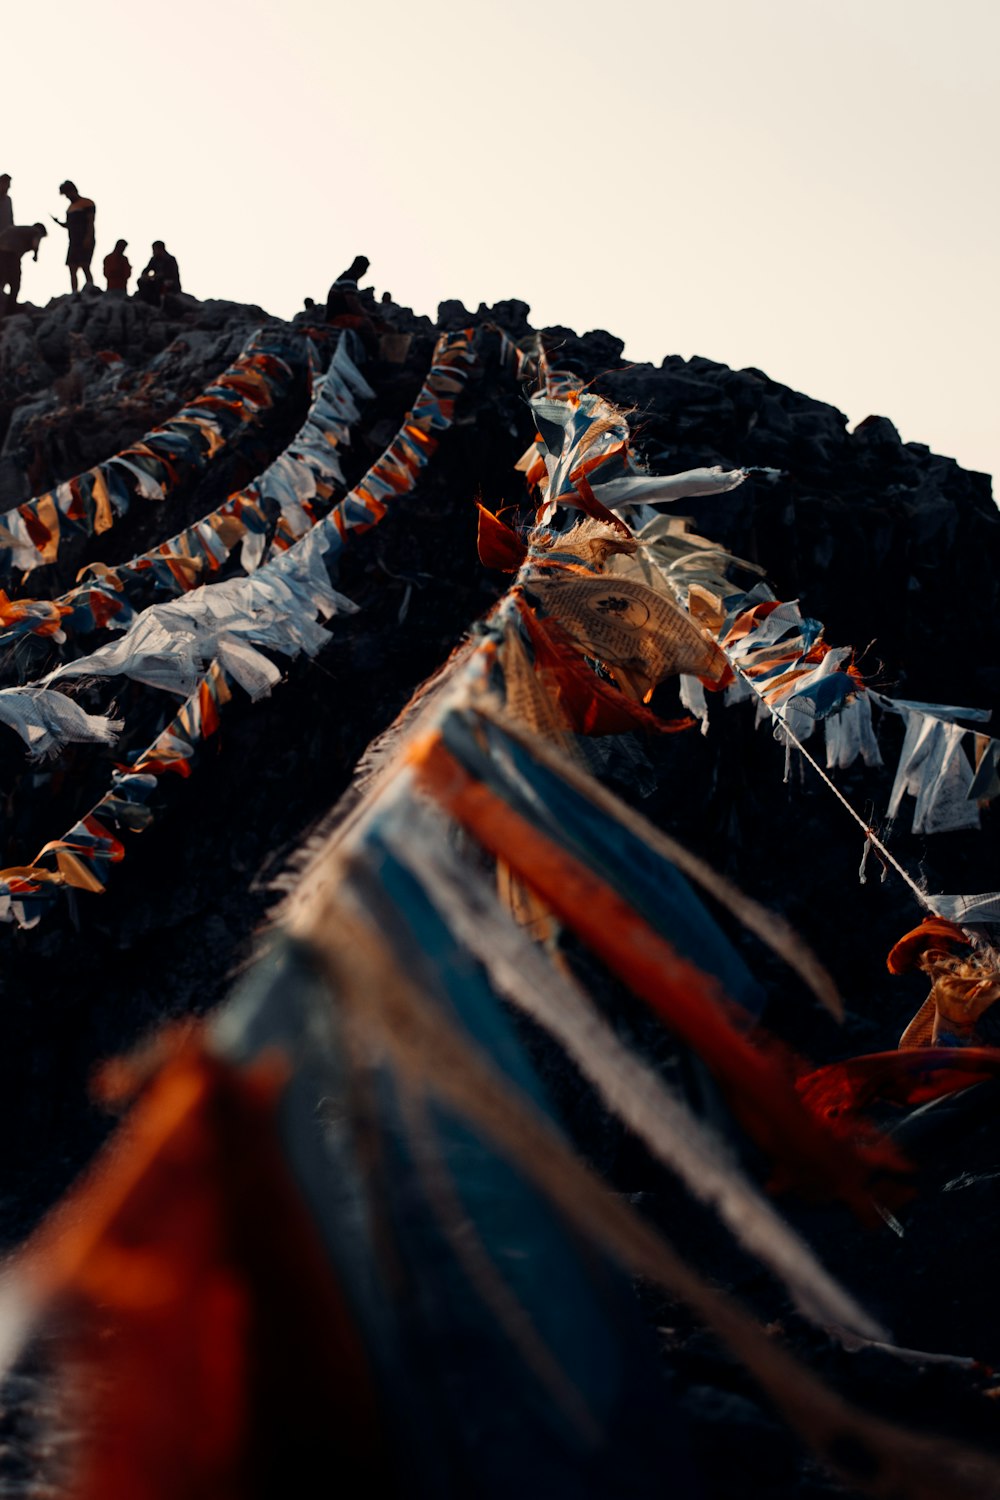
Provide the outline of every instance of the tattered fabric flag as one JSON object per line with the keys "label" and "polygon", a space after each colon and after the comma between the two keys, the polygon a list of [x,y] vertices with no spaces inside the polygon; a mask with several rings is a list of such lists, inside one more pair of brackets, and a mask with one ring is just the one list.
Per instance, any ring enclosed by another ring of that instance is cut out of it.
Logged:
{"label": "tattered fabric flag", "polygon": [[[694,611],[696,598],[714,597],[715,609],[711,624],[718,631],[725,617],[721,602],[734,593],[733,573],[764,577],[764,570],[759,565],[733,556],[718,545],[692,532],[688,518],[658,512],[651,507],[629,515],[638,545],[634,565],[641,570],[646,582],[655,587],[667,583],[678,602]],[[630,571],[628,559],[616,558],[611,565],[614,570]],[[704,623],[710,623],[706,611],[702,616]]]}
{"label": "tattered fabric flag", "polygon": [[[728,670],[724,655],[699,629],[693,620],[668,599],[632,579],[582,576],[555,566],[544,573],[524,571],[518,580],[545,616],[554,616],[583,652],[626,671],[643,697],[666,676],[685,672],[719,681]],[[562,539],[567,552],[573,553],[572,532]]]}
{"label": "tattered fabric flag", "polygon": [[973,895],[933,895],[928,897],[928,903],[934,912],[965,927],[1000,927],[1000,892],[989,892]]}
{"label": "tattered fabric flag", "polygon": [[190,1044],[161,1069],[95,1167],[29,1243],[14,1271],[19,1301],[30,1319],[58,1307],[62,1356],[68,1364],[78,1436],[62,1492],[74,1500],[178,1500],[179,1495],[241,1500],[253,1494],[308,1488],[320,1465],[355,1489],[388,1481],[389,1469],[369,1363],[353,1317],[281,1149],[275,1115],[287,1068],[275,1056],[238,1070],[198,1044]]}
{"label": "tattered fabric flag", "polygon": [[849,769],[860,756],[868,767],[880,767],[883,763],[872,722],[871,701],[867,692],[857,692],[853,698],[843,703],[838,710],[824,719],[827,769]]}
{"label": "tattered fabric flag", "polygon": [[846,1134],[865,1126],[865,1110],[880,1100],[911,1108],[1000,1076],[1000,1050],[993,1047],[923,1047],[859,1056],[821,1068],[800,1078],[796,1085],[803,1103],[816,1118],[835,1124]]}
{"label": "tattered fabric flag", "polygon": [[906,707],[901,710],[907,728],[888,808],[890,819],[898,814],[904,795],[911,794],[916,800],[913,819],[913,833],[933,833],[980,827],[978,805],[968,799],[973,780],[972,768],[962,749],[965,731],[959,726]]}
{"label": "tattered fabric flag", "polygon": [[485,567],[507,572],[516,572],[523,564],[527,556],[527,544],[481,504],[477,504],[478,524],[477,546],[480,560]]}
{"label": "tattered fabric flag", "polygon": [[962,928],[955,923],[933,915],[923,919],[920,924],[896,942],[887,957],[887,968],[893,975],[909,972],[922,966],[922,961],[927,955],[950,954],[968,947],[969,941]]}
{"label": "tattered fabric flag", "polygon": [[593,486],[595,495],[608,507],[633,506],[676,501],[680,499],[726,493],[742,485],[747,477],[746,469],[726,470],[716,465],[698,468],[671,475],[657,476],[638,474],[621,479],[613,479]]}
{"label": "tattered fabric flag", "polygon": [[745,470],[726,471],[719,467],[695,469],[671,476],[653,476],[642,473],[630,446],[627,419],[616,408],[564,372],[553,372],[544,357],[540,364],[546,388],[530,399],[540,438],[518,464],[525,472],[529,485],[543,487],[545,505],[542,520],[549,519],[551,508],[558,504],[578,507],[609,520],[609,508],[672,501],[691,496],[723,493],[738,487],[748,477]]}
{"label": "tattered fabric flag", "polygon": [[973,944],[959,926],[938,916],[930,916],[898,942],[888,954],[887,967],[896,974],[919,969],[931,978],[931,992],[900,1038],[899,1048],[980,1046],[983,1041],[978,1024],[1000,997],[1000,956],[990,948]]}
{"label": "tattered fabric flag", "polygon": [[[538,686],[550,709],[561,714],[565,728],[585,736],[621,734],[642,730],[659,734],[670,733],[690,727],[691,720],[665,720],[644,706],[642,702],[604,681],[581,655],[579,638],[571,635],[557,618],[540,618],[525,600],[514,598],[523,627],[531,644]],[[542,728],[538,716],[521,714],[536,729]],[[510,633],[504,645],[504,666],[509,665]]]}
{"label": "tattered fabric flag", "polygon": [[939,704],[910,700],[892,698],[869,689],[874,703],[887,711],[928,715],[949,722],[962,719],[978,723],[990,722],[992,711],[988,709]]}
{"label": "tattered fabric flag", "polygon": [[974,776],[968,792],[969,799],[987,803],[1000,796],[1000,742],[976,734],[975,740],[978,759]]}
{"label": "tattered fabric flag", "polygon": [[88,742],[110,745],[114,743],[123,725],[123,721],[89,714],[65,694],[36,687],[25,687],[0,691],[0,721],[16,731],[27,746],[32,759],[43,759],[57,754],[67,743]]}
{"label": "tattered fabric flag", "polygon": [[709,718],[708,703],[704,686],[700,679],[686,674],[681,674],[679,678],[679,697],[682,704],[700,723],[702,736],[707,735],[709,727]]}

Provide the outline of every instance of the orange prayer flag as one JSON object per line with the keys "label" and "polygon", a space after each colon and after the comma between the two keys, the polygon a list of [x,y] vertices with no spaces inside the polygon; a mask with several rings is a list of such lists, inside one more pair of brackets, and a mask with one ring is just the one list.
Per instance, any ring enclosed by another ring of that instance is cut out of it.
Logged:
{"label": "orange prayer flag", "polygon": [[527,556],[527,547],[524,541],[494,515],[477,502],[478,522],[478,552],[480,560],[485,567],[499,571],[514,573],[521,567]]}
{"label": "orange prayer flag", "polygon": [[362,1345],[308,1211],[286,1165],[273,1112],[286,1069],[278,1062],[238,1070],[194,1042],[160,1070],[96,1171],[60,1208],[29,1247],[24,1268],[30,1290],[72,1322],[70,1369],[82,1374],[78,1411],[83,1433],[76,1465],[64,1492],[74,1500],[240,1500],[261,1493],[300,1493],[307,1463],[319,1462],[351,1491],[376,1481],[381,1469],[375,1400]]}

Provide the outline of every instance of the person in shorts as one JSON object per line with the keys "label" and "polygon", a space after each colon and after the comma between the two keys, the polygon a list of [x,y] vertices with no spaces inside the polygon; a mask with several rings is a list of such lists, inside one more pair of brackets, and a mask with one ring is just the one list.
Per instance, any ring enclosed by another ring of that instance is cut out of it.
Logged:
{"label": "person in shorts", "polygon": [[71,287],[74,294],[78,289],[78,273],[82,271],[86,285],[94,285],[90,268],[95,246],[95,227],[96,207],[93,201],[82,196],[73,182],[65,180],[58,191],[69,200],[66,219],[62,222],[53,216],[54,222],[68,231],[69,241],[66,263],[70,272]]}

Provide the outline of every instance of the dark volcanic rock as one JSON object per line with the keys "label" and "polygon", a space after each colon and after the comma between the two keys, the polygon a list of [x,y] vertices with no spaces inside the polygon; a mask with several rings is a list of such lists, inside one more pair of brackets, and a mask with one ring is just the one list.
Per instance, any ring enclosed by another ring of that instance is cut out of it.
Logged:
{"label": "dark volcanic rock", "polygon": [[120,298],[95,291],[54,299],[45,310],[26,308],[0,322],[0,508],[17,504],[109,456],[166,418],[226,367],[253,330],[269,320],[262,309],[218,301],[201,304],[186,296],[172,299],[169,313],[131,298]]}
{"label": "dark volcanic rock", "polygon": [[592,377],[620,364],[625,342],[602,330],[595,330],[579,336],[570,329],[558,326],[543,329],[542,335],[554,365],[558,368],[565,368]]}
{"label": "dark volcanic rock", "polygon": [[600,392],[631,409],[639,447],[656,471],[669,472],[708,463],[782,470],[776,481],[685,504],[699,531],[765,568],[781,598],[801,598],[803,610],[824,622],[830,643],[872,647],[865,666],[905,696],[997,707],[995,663],[1000,655],[999,585],[1000,523],[988,476],[971,473],[918,444],[902,445],[887,418],[868,418],[851,433],[842,412],[776,383],[757,370],[735,371],[706,359],[668,356],[658,370],[647,364],[602,373],[591,365]]}

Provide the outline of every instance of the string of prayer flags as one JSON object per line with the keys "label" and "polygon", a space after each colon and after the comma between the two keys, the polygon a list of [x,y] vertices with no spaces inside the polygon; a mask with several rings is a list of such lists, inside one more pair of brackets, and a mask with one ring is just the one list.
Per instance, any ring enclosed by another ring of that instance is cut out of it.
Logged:
{"label": "string of prayer flags", "polygon": [[[199,744],[218,730],[221,711],[231,696],[231,683],[237,683],[254,698],[269,692],[281,676],[260,647],[286,655],[315,654],[329,637],[314,618],[355,608],[331,587],[315,530],[248,578],[204,586],[171,605],[149,607],[124,636],[86,657],[58,668],[47,679],[127,675],[162,689],[189,694],[186,701],[126,774],[117,774],[111,791],[93,808],[89,818],[106,818],[124,831],[138,832],[149,825],[156,778],[168,772],[188,776]],[[79,844],[77,824],[63,839],[47,845],[31,866],[0,872],[0,920],[12,920],[23,926],[34,926],[62,883],[96,892],[105,889],[106,872],[105,850]],[[71,849],[78,864],[86,868],[86,881],[69,878],[60,863],[55,874],[32,875],[47,854],[65,847]],[[24,690],[0,690],[0,702],[9,694]]]}
{"label": "string of prayer flags", "polygon": [[[913,832],[931,834],[980,827],[979,803],[1000,794],[1000,742],[954,722],[958,718],[974,724],[989,721],[990,711],[897,699],[867,687],[854,664],[851,648],[832,648],[824,641],[821,623],[802,618],[796,601],[779,602],[763,582],[744,593],[726,595],[726,570],[747,566],[719,551],[707,554],[705,539],[674,531],[667,536],[660,532],[650,538],[645,552],[654,565],[661,547],[666,555],[658,570],[678,595],[713,629],[720,647],[739,676],[724,696],[727,705],[753,698],[758,704],[758,723],[766,715],[774,721],[778,738],[786,725],[801,743],[809,740],[820,722],[824,727],[827,769],[848,769],[860,758],[871,768],[883,765],[873,721],[873,708],[903,717],[906,730],[886,815],[897,817],[905,795],[914,796]],[[708,704],[695,685],[684,681],[681,698],[708,728]],[[686,542],[693,567],[689,574],[676,566]],[[699,580],[699,565],[702,575],[719,570],[709,589]]]}
{"label": "string of prayer flags", "polygon": [[[893,791],[891,814],[908,790],[916,797],[914,832],[942,832],[979,827],[979,801],[1000,792],[1000,742],[955,724],[955,719],[986,723],[990,711],[894,700],[866,687],[849,648],[830,648],[819,622],[803,618],[795,601],[780,602],[762,580],[736,591],[732,576],[762,571],[687,530],[686,522],[663,517],[636,492],[627,514],[636,527],[636,546],[616,549],[608,564],[612,572],[666,588],[713,636],[737,675],[723,694],[727,704],[755,698],[759,716],[772,719],[776,738],[785,742],[787,780],[793,739],[803,744],[821,722],[825,727],[827,769],[847,769],[860,757],[869,767],[882,765],[871,707],[905,715],[907,733]],[[542,497],[540,517],[549,522],[554,514],[553,494],[594,514],[598,505],[613,523],[617,518],[600,497],[624,509],[629,481],[611,477],[615,465],[633,472],[626,419],[565,374],[554,375],[543,356],[540,369],[547,386],[533,401],[540,436],[518,465]],[[1000,924],[1000,905],[990,897],[935,897],[923,894],[897,863],[924,906],[937,911],[958,909],[971,914],[970,925]],[[683,674],[680,700],[708,731],[708,703],[704,689],[720,682]]]}
{"label": "string of prayer flags", "polygon": [[189,777],[198,745],[218,730],[221,710],[231,697],[230,681],[220,662],[212,662],[195,689],[153,741],[132,763],[113,772],[112,787],[62,838],[47,843],[30,865],[0,872],[0,921],[12,921],[22,928],[34,927],[66,887],[98,894],[106,888],[111,866],[124,858],[125,848],[116,834],[142,832],[154,818],[151,803],[161,774]]}
{"label": "string of prayer flags", "polygon": [[413,490],[418,476],[436,450],[440,435],[454,420],[455,404],[478,360],[477,336],[468,330],[440,335],[436,343],[430,368],[416,400],[403,421],[397,435],[350,494],[335,506],[322,525],[334,550],[339,550],[351,531],[365,532],[380,521],[394,501]]}
{"label": "string of prayer flags", "polygon": [[539,362],[544,387],[530,399],[539,437],[518,463],[530,487],[538,487],[545,496],[539,519],[549,521],[554,507],[560,504],[580,508],[593,517],[616,523],[611,507],[641,507],[655,501],[673,501],[690,496],[725,493],[744,483],[748,471],[703,468],[669,476],[651,476],[642,472],[630,445],[628,422],[622,413],[566,372],[554,372],[543,354]]}
{"label": "string of prayer flags", "polygon": [[[526,358],[499,330],[486,328],[441,337],[424,384],[395,439],[375,465],[380,477],[363,483],[295,541],[277,542],[268,560],[247,577],[197,585],[172,603],[146,608],[120,637],[87,656],[58,666],[37,687],[55,693],[54,683],[65,678],[125,675],[154,687],[187,695],[187,701],[130,769],[116,771],[111,789],[89,816],[103,816],[122,832],[140,832],[152,823],[158,777],[169,772],[189,776],[199,743],[218,729],[219,718],[235,683],[255,699],[268,694],[281,678],[267,651],[287,656],[314,655],[330,638],[316,619],[355,612],[356,606],[333,588],[330,580],[339,550],[352,532],[368,529],[387,514],[389,506],[376,499],[387,482],[395,499],[413,487],[454,417],[455,402],[472,367],[491,346],[498,351],[503,369],[522,375]],[[30,866],[0,873],[0,919],[32,927],[68,880],[39,866],[40,857]],[[364,395],[363,378],[341,359],[336,371],[350,391],[332,382],[337,414],[321,404],[326,442],[344,435],[343,422],[353,420],[350,393]],[[79,887],[95,892],[104,889],[106,869],[102,863]],[[53,850],[74,837],[75,830],[46,849]],[[86,848],[75,857],[87,865]]]}
{"label": "string of prayer flags", "polygon": [[172,418],[115,456],[0,515],[0,575],[33,569],[56,562],[69,544],[108,531],[137,498],[161,502],[181,483],[188,483],[203,473],[212,459],[291,390],[303,356],[302,343],[277,330],[260,329],[250,338],[235,362]]}
{"label": "string of prayer flags", "polygon": [[244,572],[252,572],[268,554],[284,550],[311,528],[344,483],[337,451],[350,442],[352,427],[361,416],[355,398],[371,399],[374,395],[347,351],[348,332],[339,339],[326,374],[317,381],[308,417],[293,442],[258,478],[201,519],[161,544],[113,568],[97,563],[85,569],[80,584],[55,600],[0,600],[0,653],[28,632],[52,637],[60,644],[103,628],[123,630],[135,621],[137,610],[155,598],[171,597],[196,588],[219,571],[239,544]]}
{"label": "string of prayer flags", "polygon": [[337,491],[345,485],[338,451],[350,443],[353,429],[362,414],[358,402],[372,400],[375,394],[354,362],[363,358],[363,344],[346,329],[338,340],[327,372],[321,381],[306,424],[286,451],[268,469],[253,488],[266,507],[277,507],[278,515],[273,534],[258,554],[259,543],[250,536],[244,539],[242,557],[244,569],[250,573],[260,560],[292,545],[330,509]]}

